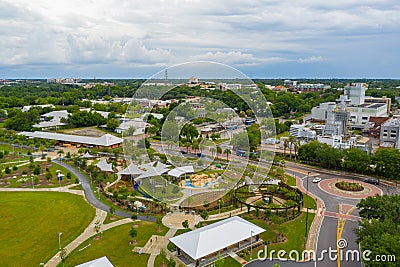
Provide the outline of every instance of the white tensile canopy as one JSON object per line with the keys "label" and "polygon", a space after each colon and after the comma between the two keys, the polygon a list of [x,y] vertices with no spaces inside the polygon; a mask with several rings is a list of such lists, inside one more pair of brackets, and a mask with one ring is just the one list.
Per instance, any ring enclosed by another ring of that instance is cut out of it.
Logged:
{"label": "white tensile canopy", "polygon": [[119,174],[124,175],[138,175],[137,179],[138,178],[144,178],[161,175],[162,174],[169,170],[168,168],[169,166],[158,161],[155,167],[154,168],[154,164],[157,162],[152,162],[140,165],[139,166],[133,163],[132,163],[126,168],[117,173]]}
{"label": "white tensile canopy", "polygon": [[200,259],[206,256],[219,251],[236,244],[253,236],[253,237],[265,231],[264,229],[237,216],[232,217],[198,229],[179,235],[169,239],[169,240],[194,260]]}
{"label": "white tensile canopy", "polygon": [[106,159],[103,159],[97,163],[96,166],[102,171],[109,172],[113,172],[112,164],[111,163],[107,163]]}
{"label": "white tensile canopy", "polygon": [[132,163],[128,166],[128,167],[118,172],[118,174],[123,175],[139,175],[143,173],[143,171],[139,169],[139,168],[136,164]]}
{"label": "white tensile canopy", "polygon": [[88,158],[87,159],[95,157],[91,155],[90,156],[89,152],[86,152],[85,154],[80,157],[84,158]]}
{"label": "white tensile canopy", "polygon": [[177,167],[173,169],[168,172],[168,175],[176,177],[179,177],[184,174],[190,173],[194,173],[194,171],[193,166],[189,165],[191,166],[187,166]]}

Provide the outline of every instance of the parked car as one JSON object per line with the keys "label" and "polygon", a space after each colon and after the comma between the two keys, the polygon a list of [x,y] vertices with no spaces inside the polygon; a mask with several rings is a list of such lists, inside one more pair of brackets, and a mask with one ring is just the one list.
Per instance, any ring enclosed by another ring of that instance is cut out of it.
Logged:
{"label": "parked car", "polygon": [[379,183],[380,183],[378,179],[371,178],[367,178],[363,180],[364,182],[372,184],[379,185]]}
{"label": "parked car", "polygon": [[322,179],[320,177],[316,177],[313,179],[313,183],[319,183]]}

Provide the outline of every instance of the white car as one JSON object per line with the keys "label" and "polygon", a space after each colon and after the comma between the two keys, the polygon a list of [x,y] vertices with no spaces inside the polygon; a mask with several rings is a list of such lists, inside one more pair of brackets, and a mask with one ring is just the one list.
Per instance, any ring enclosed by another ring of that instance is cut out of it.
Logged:
{"label": "white car", "polygon": [[317,177],[313,179],[313,183],[319,183],[322,179],[319,177]]}

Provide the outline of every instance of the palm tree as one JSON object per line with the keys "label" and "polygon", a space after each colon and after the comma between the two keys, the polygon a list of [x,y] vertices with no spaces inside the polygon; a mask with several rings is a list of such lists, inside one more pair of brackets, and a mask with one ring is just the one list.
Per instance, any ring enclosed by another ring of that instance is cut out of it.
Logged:
{"label": "palm tree", "polygon": [[227,148],[227,149],[224,150],[224,154],[226,154],[227,160],[228,161],[229,160],[228,156],[229,158],[229,154],[231,154],[231,150]]}
{"label": "palm tree", "polygon": [[216,148],[215,147],[211,147],[210,150],[211,154],[212,152],[212,156],[213,158],[215,151],[216,153]]}
{"label": "palm tree", "polygon": [[216,150],[217,154],[217,158],[218,158],[218,154],[222,154],[222,148],[219,146],[217,146]]}
{"label": "palm tree", "polygon": [[300,143],[297,139],[294,143],[294,149],[295,157],[295,161],[297,161],[297,158],[298,150],[300,146]]}
{"label": "palm tree", "polygon": [[283,143],[284,147],[284,156],[286,159],[286,150],[288,147],[289,140],[285,138],[283,141],[284,141],[284,145]]}
{"label": "palm tree", "polygon": [[189,149],[190,145],[191,146],[190,142],[186,142],[182,145],[184,145],[184,147],[186,147],[188,153]]}
{"label": "palm tree", "polygon": [[290,161],[292,157],[291,151],[292,153],[292,148],[294,144],[295,140],[296,141],[294,136],[290,136],[289,139],[289,145],[290,157]]}

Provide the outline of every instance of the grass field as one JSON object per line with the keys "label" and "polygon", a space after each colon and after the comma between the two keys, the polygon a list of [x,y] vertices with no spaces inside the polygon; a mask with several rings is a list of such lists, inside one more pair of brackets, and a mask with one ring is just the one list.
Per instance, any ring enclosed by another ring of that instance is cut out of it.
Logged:
{"label": "grass field", "polygon": [[42,262],[46,263],[59,250],[58,239],[58,233],[62,231],[61,244],[64,246],[74,240],[87,226],[93,219],[96,211],[79,196],[66,193],[50,192],[0,192],[0,223],[1,227],[0,236],[0,256],[1,266],[38,266]]}
{"label": "grass field", "polygon": [[[296,250],[300,252],[303,250],[304,246],[305,225],[306,219],[306,213],[304,213],[294,220],[286,223],[282,224],[285,228],[283,232],[285,236],[289,239],[287,242],[280,244],[273,244],[269,245],[269,249],[273,249],[278,250],[282,249],[288,252],[291,250]],[[314,214],[310,213],[308,215],[308,226],[307,224],[308,232],[314,218]]]}
{"label": "grass field", "polygon": [[[289,253],[292,250],[297,250],[301,254],[302,250],[303,252],[304,244],[305,226],[306,214],[304,213],[294,220],[281,224],[283,234],[288,240],[282,243],[272,243],[268,245],[268,251],[274,250],[278,251],[282,249]],[[249,221],[261,227],[267,231],[259,235],[264,241],[268,240],[271,241],[275,239],[275,234],[267,223],[261,220],[255,219],[251,219],[245,218]],[[308,219],[307,231],[309,231],[312,222],[314,218],[314,214],[310,213],[309,212]],[[256,255],[259,250],[264,249],[264,246],[260,246],[253,249],[253,258],[255,254]],[[249,261],[249,254],[242,257],[248,261]]]}
{"label": "grass field", "polygon": [[[74,266],[103,256],[107,256],[114,266],[125,266],[146,267],[149,256],[149,254],[140,254],[132,252],[134,246],[133,246],[129,245],[129,241],[133,239],[129,235],[129,231],[132,226],[132,223],[128,223],[108,230],[104,232],[99,240],[90,239],[84,242],[67,257],[65,264],[65,266]],[[154,234],[161,235],[165,235],[167,231],[167,227],[161,226],[162,232],[157,233],[158,226],[154,223],[142,221],[138,221],[137,237],[135,238],[137,242],[135,246],[143,247],[150,237]],[[85,247],[82,251],[78,251]]]}
{"label": "grass field", "polygon": [[[44,188],[52,187],[56,187],[63,186],[71,184],[75,182],[77,178],[72,172],[71,175],[71,179],[67,179],[66,177],[68,170],[61,166],[53,162],[51,163],[51,167],[45,162],[35,162],[34,165],[35,166],[39,164],[41,165],[41,173],[39,176],[39,182],[35,183],[35,187]],[[5,187],[15,188],[20,187],[32,187],[32,181],[30,177],[34,170],[29,168],[29,164],[17,168],[19,170],[13,170],[9,175],[5,175],[0,181],[0,186]],[[59,182],[56,176],[56,172],[58,169],[64,176],[63,181]],[[45,177],[46,168],[48,168],[50,173],[52,174],[52,178],[48,181]],[[20,178],[25,178],[21,175],[24,170],[26,173],[25,177],[26,181],[20,181]],[[8,183],[2,183],[8,178],[12,177],[14,176],[18,177],[14,179],[8,179]]]}

